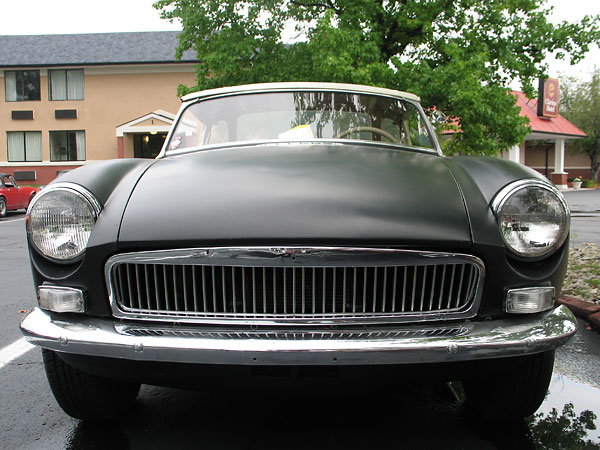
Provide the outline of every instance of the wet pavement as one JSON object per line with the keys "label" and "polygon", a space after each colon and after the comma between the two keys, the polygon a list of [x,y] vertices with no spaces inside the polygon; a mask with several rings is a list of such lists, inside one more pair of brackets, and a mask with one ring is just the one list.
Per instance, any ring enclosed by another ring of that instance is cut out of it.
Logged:
{"label": "wet pavement", "polygon": [[572,212],[571,223],[571,246],[577,246],[586,243],[592,243],[600,245],[600,189],[586,189],[574,190],[562,191]]}
{"label": "wet pavement", "polygon": [[[548,396],[535,417],[527,420],[506,422],[484,422],[470,415],[460,403],[460,390],[451,390],[446,385],[424,384],[400,384],[393,390],[378,390],[376,385],[368,396],[350,391],[338,396],[323,392],[307,396],[288,389],[266,395],[258,391],[236,396],[207,386],[201,391],[189,391],[148,386],[143,386],[136,405],[125,417],[116,422],[97,425],[81,422],[65,415],[55,402],[45,378],[39,349],[35,348],[0,368],[0,449],[66,449],[73,450],[110,449],[121,450],[177,448],[238,449],[374,448],[433,449],[508,449],[583,448],[585,440],[592,441],[586,448],[600,448],[600,334],[580,322],[579,331],[569,343],[557,351],[555,372]],[[0,278],[3,295],[0,304],[0,348],[21,339],[17,326],[23,310],[30,309],[34,301],[27,251],[25,247],[23,214],[11,214],[0,221]],[[573,235],[588,233],[579,226],[594,218],[582,218],[573,222]],[[577,192],[566,199],[576,205],[580,198]]]}
{"label": "wet pavement", "polygon": [[580,190],[570,189],[562,192],[568,203],[572,213],[577,214],[600,214],[600,189],[578,189]]}

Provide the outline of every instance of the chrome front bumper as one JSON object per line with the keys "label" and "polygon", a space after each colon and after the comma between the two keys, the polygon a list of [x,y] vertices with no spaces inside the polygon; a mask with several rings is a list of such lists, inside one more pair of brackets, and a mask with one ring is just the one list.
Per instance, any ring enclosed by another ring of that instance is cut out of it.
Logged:
{"label": "chrome front bumper", "polygon": [[63,320],[58,320],[36,307],[21,321],[21,331],[29,342],[52,350],[77,354],[146,361],[217,364],[265,365],[335,365],[449,362],[515,356],[551,350],[565,343],[577,330],[577,320],[566,307],[561,306],[549,312],[532,316],[516,316],[508,320],[473,322],[433,327],[420,324],[389,329],[367,328],[340,331],[317,329],[307,329],[256,331],[241,331],[189,328],[174,326],[132,325],[112,320],[71,316]]}

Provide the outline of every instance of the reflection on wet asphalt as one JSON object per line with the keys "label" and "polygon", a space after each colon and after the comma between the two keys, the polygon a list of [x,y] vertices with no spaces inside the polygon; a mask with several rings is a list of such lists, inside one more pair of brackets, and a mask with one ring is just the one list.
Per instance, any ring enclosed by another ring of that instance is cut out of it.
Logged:
{"label": "reflection on wet asphalt", "polygon": [[[586,429],[582,439],[592,441],[600,450],[600,390],[588,385],[576,382],[566,376],[555,373],[552,379],[549,394],[544,402],[539,409],[537,414],[542,414],[546,419],[554,408],[558,414],[562,416],[563,420],[570,419],[569,421],[572,425],[583,414],[587,411],[591,412],[589,419],[594,426]],[[574,416],[569,418],[569,415],[565,408],[572,404]],[[567,430],[558,429],[558,433],[564,436]]]}

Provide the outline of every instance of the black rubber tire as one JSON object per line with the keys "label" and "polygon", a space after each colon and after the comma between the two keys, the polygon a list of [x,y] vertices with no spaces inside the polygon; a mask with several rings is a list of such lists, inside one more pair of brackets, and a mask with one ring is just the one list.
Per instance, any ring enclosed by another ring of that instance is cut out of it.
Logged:
{"label": "black rubber tire", "polygon": [[57,402],[66,413],[74,418],[91,421],[100,421],[114,419],[124,414],[134,403],[140,388],[140,384],[124,382],[86,373],[64,362],[54,351],[43,349],[42,352],[44,365],[48,381],[51,389]]}
{"label": "black rubber tire", "polygon": [[6,201],[4,197],[0,197],[0,217],[5,217],[6,215],[7,209],[7,205]]}
{"label": "black rubber tire", "polygon": [[539,407],[543,401],[548,390],[552,375],[554,362],[554,351],[541,353],[515,358],[506,359],[507,370],[502,369],[492,374],[463,381],[466,397],[466,404],[474,413],[486,419],[520,419],[532,415]]}

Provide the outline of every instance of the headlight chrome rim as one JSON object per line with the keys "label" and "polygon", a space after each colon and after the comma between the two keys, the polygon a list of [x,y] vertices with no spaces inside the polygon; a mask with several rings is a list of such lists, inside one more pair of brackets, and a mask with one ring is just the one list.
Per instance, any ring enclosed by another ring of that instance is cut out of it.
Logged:
{"label": "headlight chrome rim", "polygon": [[31,215],[37,204],[53,192],[62,191],[74,196],[83,201],[86,206],[89,206],[92,221],[94,226],[102,209],[102,206],[95,196],[82,186],[74,183],[64,182],[59,182],[46,187],[37,195],[33,199],[28,208],[26,216],[26,227],[28,240],[33,248],[41,255],[45,258],[53,262],[61,264],[70,264],[78,261],[83,258],[89,240],[89,236],[78,252],[72,256],[68,257],[58,257],[48,253],[38,246],[33,236],[34,232],[32,229]]}
{"label": "headlight chrome rim", "polygon": [[565,224],[557,240],[546,248],[533,254],[520,251],[512,246],[505,238],[501,231],[501,235],[506,248],[513,255],[523,259],[532,260],[544,258],[550,255],[563,245],[569,235],[570,223],[570,211],[567,203],[564,197],[555,186],[543,180],[531,179],[522,179],[509,184],[498,192],[491,203],[491,207],[499,227],[501,218],[502,209],[513,196],[520,191],[529,188],[538,188],[546,191],[552,194],[561,206],[564,216]]}

